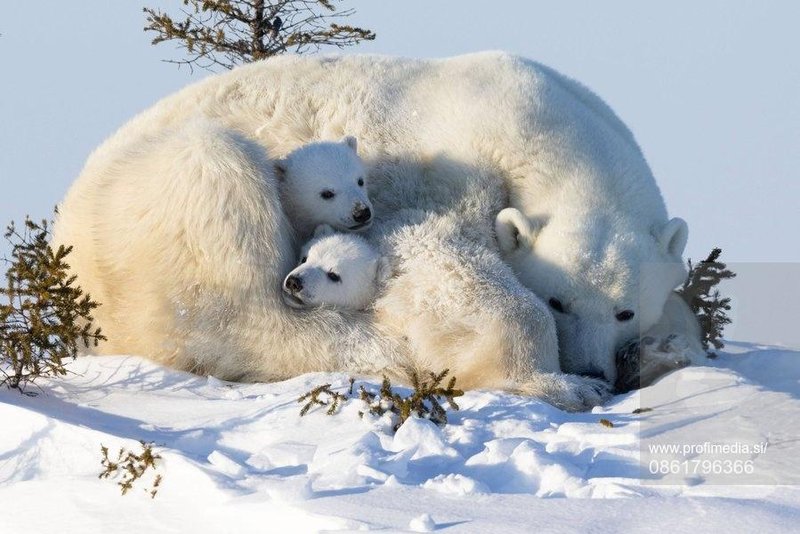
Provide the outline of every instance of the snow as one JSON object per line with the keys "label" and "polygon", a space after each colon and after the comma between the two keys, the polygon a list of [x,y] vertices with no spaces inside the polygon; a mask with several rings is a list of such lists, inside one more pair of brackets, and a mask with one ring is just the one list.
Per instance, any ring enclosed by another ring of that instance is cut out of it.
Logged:
{"label": "snow", "polygon": [[[661,532],[665,527],[703,532],[728,527],[740,532],[794,532],[800,518],[800,468],[797,464],[800,411],[800,352],[784,348],[731,342],[718,359],[674,372],[648,388],[620,396],[590,413],[565,413],[537,400],[495,391],[471,391],[459,399],[460,410],[448,412],[449,423],[442,429],[426,419],[410,418],[393,434],[391,416],[358,415],[365,409],[360,399],[350,399],[334,417],[317,407],[301,419],[297,398],[315,386],[330,382],[340,393],[349,390],[348,375],[317,372],[274,384],[234,384],[171,370],[137,357],[87,357],[71,362],[68,377],[41,381],[35,398],[0,389],[0,499],[6,512],[0,515],[0,532],[299,532],[379,530],[394,532]],[[155,473],[148,473],[123,497],[114,480],[99,479],[102,443],[113,457],[119,449],[141,450],[138,440],[151,441],[162,458]],[[753,461],[753,473],[733,475],[683,471],[661,475],[646,472],[649,444],[692,446],[691,452],[663,453],[658,460],[694,461],[709,458]],[[740,445],[766,444],[766,452],[709,456],[702,448],[706,442]],[[163,475],[158,493],[152,500],[148,492],[157,473]],[[356,380],[355,384],[377,392],[378,380]],[[653,410],[634,414],[642,406]]]}
{"label": "snow", "polygon": [[409,524],[409,529],[414,532],[432,532],[435,530],[436,526],[434,522],[429,514],[421,514],[421,515],[411,520]]}

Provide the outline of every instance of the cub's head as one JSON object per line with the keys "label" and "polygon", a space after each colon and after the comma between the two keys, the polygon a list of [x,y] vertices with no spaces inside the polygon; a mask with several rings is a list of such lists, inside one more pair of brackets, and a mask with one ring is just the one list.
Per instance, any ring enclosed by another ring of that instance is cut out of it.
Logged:
{"label": "cub's head", "polygon": [[348,135],[340,142],[315,142],[302,146],[276,162],[276,170],[282,185],[283,199],[291,219],[298,224],[298,228],[309,233],[319,224],[327,224],[340,231],[359,231],[369,227],[373,219],[373,210],[367,193],[365,168],[357,152],[357,139]]}
{"label": "cub's head", "polygon": [[522,283],[549,304],[557,324],[561,365],[565,372],[604,378],[614,384],[616,377],[615,353],[622,344],[655,324],[660,318],[668,296],[685,278],[687,273],[681,257],[688,238],[688,227],[682,219],[675,218],[660,226],[643,231],[623,228],[613,217],[598,215],[589,217],[560,214],[546,221],[530,220],[517,209],[507,207],[497,215],[495,227],[500,249]]}
{"label": "cub's head", "polygon": [[389,275],[388,262],[364,239],[354,234],[336,234],[330,226],[322,225],[316,229],[313,239],[302,248],[300,264],[288,274],[283,283],[283,299],[286,304],[295,308],[302,308],[329,305],[342,308],[358,310],[367,308],[372,302],[380,285]]}

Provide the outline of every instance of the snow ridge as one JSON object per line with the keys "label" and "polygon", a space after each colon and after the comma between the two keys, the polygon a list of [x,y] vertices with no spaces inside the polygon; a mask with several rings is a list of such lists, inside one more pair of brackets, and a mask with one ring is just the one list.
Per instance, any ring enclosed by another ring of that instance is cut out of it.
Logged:
{"label": "snow ridge", "polygon": [[[0,419],[6,426],[0,437],[0,502],[13,503],[17,513],[0,515],[0,532],[18,529],[70,532],[116,531],[129,532],[177,530],[199,532],[314,532],[326,530],[389,529],[418,531],[493,532],[619,530],[620,513],[630,517],[627,530],[647,530],[659,522],[690,525],[698,531],[725,523],[736,513],[738,530],[758,526],[758,532],[790,530],[800,518],[800,488],[800,469],[795,465],[800,401],[800,352],[745,344],[729,344],[729,351],[704,367],[692,367],[675,372],[647,389],[621,396],[590,413],[568,414],[538,400],[492,391],[470,391],[458,400],[461,410],[448,413],[449,424],[442,429],[426,419],[410,419],[393,435],[390,416],[358,416],[365,406],[357,399],[349,400],[334,417],[317,408],[301,419],[297,397],[325,381],[344,392],[349,388],[347,375],[317,372],[274,384],[234,384],[174,371],[139,358],[119,356],[83,358],[74,362],[66,379],[41,382],[42,391],[36,398],[0,390]],[[714,475],[680,474],[666,486],[640,461],[645,443],[696,443],[719,431],[740,442],[769,442],[768,452],[754,459],[755,477],[717,486]],[[156,498],[150,499],[144,482],[122,498],[115,483],[98,480],[101,442],[112,450],[137,448],[137,440],[153,441],[163,458],[158,471],[164,478]],[[356,381],[375,391],[380,386],[374,381]],[[38,513],[44,500],[52,502],[47,514]],[[611,420],[613,428],[599,424],[601,417]],[[645,404],[653,411],[631,413]]]}

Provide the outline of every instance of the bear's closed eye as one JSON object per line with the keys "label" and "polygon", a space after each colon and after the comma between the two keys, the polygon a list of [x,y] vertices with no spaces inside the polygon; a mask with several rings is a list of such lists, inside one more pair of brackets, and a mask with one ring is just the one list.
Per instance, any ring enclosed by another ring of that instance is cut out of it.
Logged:
{"label": "bear's closed eye", "polygon": [[631,310],[625,310],[616,314],[616,319],[619,321],[623,322],[631,320],[634,317],[635,313]]}
{"label": "bear's closed eye", "polygon": [[566,313],[566,311],[561,301],[555,298],[550,298],[549,301],[549,305],[556,311],[560,313]]}

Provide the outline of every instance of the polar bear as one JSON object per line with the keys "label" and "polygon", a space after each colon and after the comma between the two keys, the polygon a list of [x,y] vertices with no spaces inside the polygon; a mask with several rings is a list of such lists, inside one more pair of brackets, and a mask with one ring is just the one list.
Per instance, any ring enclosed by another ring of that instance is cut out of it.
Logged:
{"label": "polar bear", "polygon": [[306,238],[319,224],[327,224],[340,231],[364,231],[372,222],[372,207],[367,194],[367,175],[362,161],[357,155],[357,139],[352,136],[346,136],[339,142],[316,141],[302,146],[276,162],[276,168],[281,185],[281,197],[284,208],[299,235]]}
{"label": "polar bear", "polygon": [[[100,351],[144,354],[161,362],[230,379],[271,380],[319,369],[378,374],[385,369],[424,365],[438,370],[449,364],[454,375],[470,377],[470,385],[524,390],[568,409],[586,409],[607,397],[596,375],[614,383],[613,357],[618,344],[659,324],[666,301],[683,272],[681,255],[688,231],[682,219],[669,219],[655,180],[630,131],[590,90],[544,66],[509,54],[485,53],[447,59],[421,60],[372,56],[315,57],[283,56],[256,63],[202,81],[166,98],[128,123],[94,152],[61,205],[54,231],[55,242],[75,244],[71,264],[86,289],[103,304],[95,317],[110,339]],[[280,287],[298,250],[281,204],[269,158],[279,158],[312,141],[338,139],[347,134],[357,136],[369,179],[369,192],[376,218],[367,238],[398,259],[397,272],[373,312],[336,311],[325,307],[297,311],[283,304]],[[481,182],[485,174],[500,180],[508,192],[500,208],[515,209],[479,227],[468,225],[451,208],[469,202],[474,189],[453,187]],[[456,355],[471,340],[464,359]]]}
{"label": "polar bear", "polygon": [[[418,199],[415,208],[403,208],[381,218],[368,236],[381,247],[381,252],[397,267],[374,305],[377,323],[402,335],[411,356],[405,363],[405,373],[449,368],[463,388],[499,388],[538,397],[562,408],[581,410],[600,403],[609,395],[608,384],[601,380],[561,373],[553,318],[545,303],[521,283],[501,256],[493,230],[494,217],[508,202],[508,191],[502,179],[486,166],[461,166],[451,162],[452,175],[429,184],[424,172],[414,175],[404,166],[400,176],[386,168],[381,191],[375,193],[382,200],[399,198],[406,189],[438,188],[438,194],[428,194],[424,202]],[[472,179],[462,180],[466,173]]]}
{"label": "polar bear", "polygon": [[297,309],[325,305],[354,310],[364,310],[374,302],[379,289],[388,277],[391,271],[388,261],[379,254],[377,250],[362,237],[357,235],[337,233],[329,225],[320,225],[315,229],[313,238],[302,247],[300,264],[287,275],[283,283],[283,297],[286,304]]}
{"label": "polar bear", "polygon": [[[551,308],[558,328],[564,371],[616,381],[617,375],[616,353],[623,343],[642,334],[644,330],[657,327],[673,289],[685,280],[687,272],[680,258],[688,237],[686,223],[677,218],[650,230],[641,228],[640,221],[620,217],[614,206],[603,206],[590,210],[566,207],[546,216],[526,216],[517,208],[506,208],[497,215],[496,230],[501,249],[522,282],[547,301]],[[594,202],[592,198],[584,198],[587,204]]]}
{"label": "polar bear", "polygon": [[280,184],[273,158],[259,144],[213,120],[196,116],[179,127],[159,129],[120,147],[125,156],[106,157],[102,151],[93,155],[60,206],[53,237],[54,243],[74,243],[70,266],[81,279],[82,287],[101,303],[94,318],[109,339],[93,351],[98,354],[139,354],[177,368],[232,380],[273,381],[316,370],[358,369],[362,373],[379,373],[403,358],[402,346],[362,315],[321,308],[297,311],[283,304],[280,284],[293,266],[298,249],[292,225],[281,204]]}

